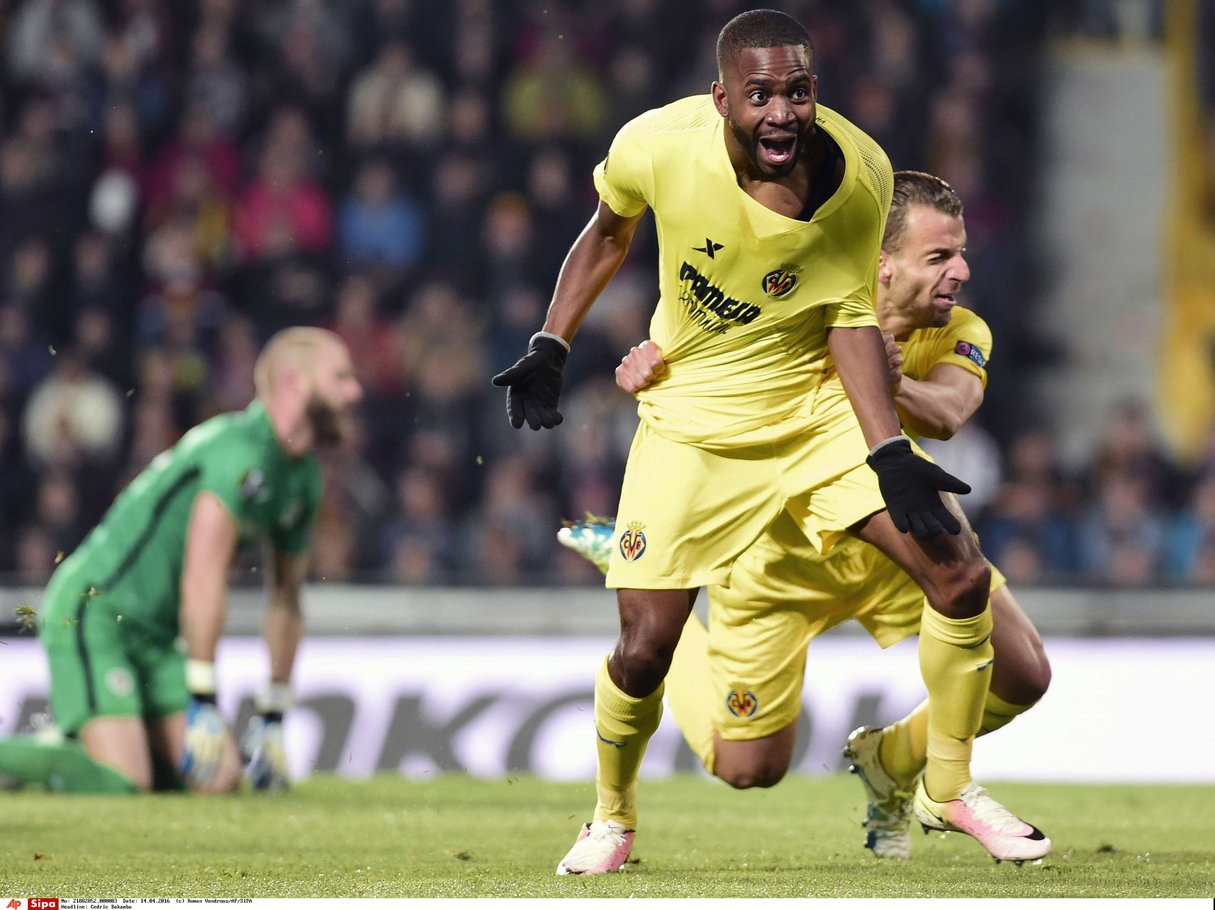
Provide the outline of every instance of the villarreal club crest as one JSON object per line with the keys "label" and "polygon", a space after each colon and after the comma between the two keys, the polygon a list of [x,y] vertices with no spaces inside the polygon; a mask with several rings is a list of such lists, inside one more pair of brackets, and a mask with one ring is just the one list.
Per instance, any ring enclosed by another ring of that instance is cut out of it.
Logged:
{"label": "villarreal club crest", "polygon": [[627,561],[635,561],[643,555],[647,546],[647,540],[644,531],[644,523],[637,521],[630,521],[620,537],[619,548],[622,557]]}

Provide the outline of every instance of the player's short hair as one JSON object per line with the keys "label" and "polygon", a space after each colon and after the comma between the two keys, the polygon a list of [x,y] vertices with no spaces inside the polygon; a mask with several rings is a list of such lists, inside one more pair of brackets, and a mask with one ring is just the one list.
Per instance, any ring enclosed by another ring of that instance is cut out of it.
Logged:
{"label": "player's short hair", "polygon": [[735,59],[742,49],[799,46],[806,49],[812,70],[814,61],[814,49],[809,33],[799,22],[783,12],[770,9],[757,9],[743,12],[727,22],[719,34],[716,46],[716,53],[719,79],[724,79],[726,63]]}
{"label": "player's short hair", "polygon": [[281,330],[272,336],[259,353],[254,370],[254,379],[257,395],[262,398],[267,397],[273,389],[278,375],[284,368],[292,368],[308,372],[319,348],[326,344],[344,345],[341,338],[330,330],[306,326],[296,326]]}
{"label": "player's short hair", "polygon": [[894,172],[894,187],[891,205],[882,242],[882,249],[890,251],[899,249],[906,226],[908,211],[913,206],[925,206],[952,217],[961,217],[963,213],[963,202],[951,185],[941,178],[924,172],[908,170]]}

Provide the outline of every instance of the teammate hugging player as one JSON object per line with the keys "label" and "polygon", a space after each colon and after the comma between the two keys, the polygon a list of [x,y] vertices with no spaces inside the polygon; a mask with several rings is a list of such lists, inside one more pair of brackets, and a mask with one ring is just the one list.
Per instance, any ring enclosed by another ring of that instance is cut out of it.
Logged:
{"label": "teammate hugging player", "polygon": [[[952,826],[980,814],[986,827],[1011,819],[1027,833],[1017,851],[1040,849],[1040,835],[985,796],[976,811],[969,768],[973,737],[980,726],[991,673],[990,570],[961,514],[942,500],[941,491],[968,493],[969,487],[915,452],[901,430],[874,308],[880,249],[894,184],[888,159],[873,141],[836,112],[818,105],[812,42],[803,27],[781,12],[755,9],[733,18],[718,35],[718,76],[709,95],[687,98],[641,115],[621,129],[594,175],[600,207],[566,256],[543,328],[520,361],[493,380],[508,388],[508,414],[513,426],[554,427],[562,421],[558,405],[563,366],[580,321],[622,263],[644,210],[653,209],[660,244],[659,301],[649,331],[668,364],[665,379],[638,393],[641,421],[630,452],[617,514],[620,524],[606,584],[618,590],[620,638],[596,676],[597,802],[593,815],[559,865],[558,874],[619,872],[629,855],[637,826],[636,783],[645,748],[661,717],[664,680],[699,587],[728,583],[732,565],[782,514],[821,553],[851,534],[879,548],[914,578],[929,600],[922,613],[919,648],[931,706],[927,716],[928,762],[921,800]],[[753,755],[721,751],[714,768],[722,776],[753,774]]]}
{"label": "teammate hugging player", "polygon": [[[709,586],[709,630],[693,615],[689,618],[666,680],[666,694],[682,732],[707,769],[737,787],[772,786],[789,768],[801,705],[807,644],[822,631],[849,619],[857,619],[884,648],[918,631],[924,594],[896,564],[875,549],[849,537],[822,556],[784,514],[734,566],[728,584]],[[908,434],[947,440],[977,409],[983,398],[992,335],[981,317],[956,303],[957,292],[968,279],[962,202],[944,180],[921,172],[898,171],[880,260],[877,313],[886,338],[896,405]],[[846,752],[869,795],[866,845],[879,857],[906,859],[910,853],[909,825],[917,784],[927,762],[928,701],[884,730],[861,728],[850,735]],[[994,567],[991,586],[995,661],[978,736],[1000,728],[1038,701],[1049,683],[1050,671],[1040,637]],[[591,520],[560,530],[559,539],[606,571],[613,550],[614,522]],[[645,341],[626,355],[616,373],[620,388],[633,394],[664,379],[662,351]],[[1017,820],[1009,815],[1009,825],[975,826],[972,832],[996,857],[1019,858]],[[755,713],[742,719],[727,709],[726,696],[737,689],[760,696]],[[916,803],[916,817],[931,828],[941,828],[943,819]],[[994,812],[977,788],[963,798]],[[1032,853],[1049,850],[1049,840],[1034,840]]]}

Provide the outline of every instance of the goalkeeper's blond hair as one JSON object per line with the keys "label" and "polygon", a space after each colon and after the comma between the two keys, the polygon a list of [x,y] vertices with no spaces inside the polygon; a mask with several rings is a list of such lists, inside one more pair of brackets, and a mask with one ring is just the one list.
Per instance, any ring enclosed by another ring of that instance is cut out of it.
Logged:
{"label": "goalkeeper's blond hair", "polygon": [[287,370],[296,370],[308,376],[312,376],[312,365],[317,352],[326,344],[342,347],[344,343],[339,336],[329,330],[306,326],[296,326],[281,330],[271,337],[258,356],[254,370],[254,382],[258,398],[265,400],[272,394],[283,372]]}

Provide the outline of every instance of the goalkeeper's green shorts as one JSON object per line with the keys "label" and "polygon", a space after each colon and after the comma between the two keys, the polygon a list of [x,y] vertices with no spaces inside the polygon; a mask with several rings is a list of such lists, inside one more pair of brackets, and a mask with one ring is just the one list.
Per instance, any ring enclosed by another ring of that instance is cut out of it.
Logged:
{"label": "goalkeeper's green shorts", "polygon": [[65,735],[74,735],[90,720],[97,717],[132,717],[152,720],[185,710],[188,699],[183,656],[175,640],[154,634],[124,619],[102,593],[92,592],[80,584],[77,572],[56,572],[45,593],[41,611],[43,619],[39,635],[46,650],[50,672],[50,707],[55,723]]}

